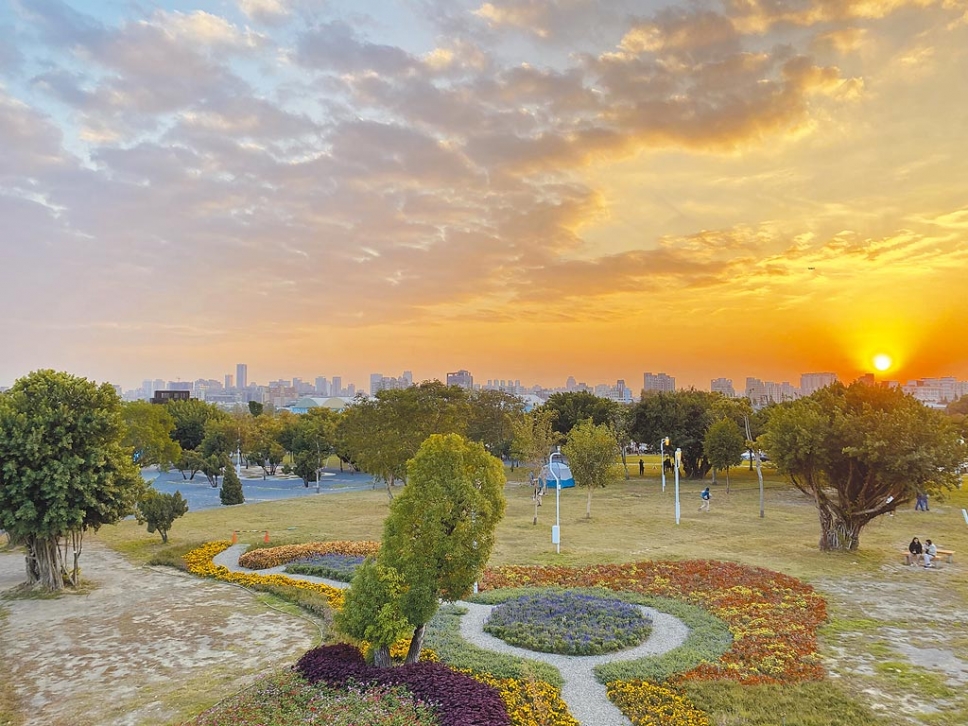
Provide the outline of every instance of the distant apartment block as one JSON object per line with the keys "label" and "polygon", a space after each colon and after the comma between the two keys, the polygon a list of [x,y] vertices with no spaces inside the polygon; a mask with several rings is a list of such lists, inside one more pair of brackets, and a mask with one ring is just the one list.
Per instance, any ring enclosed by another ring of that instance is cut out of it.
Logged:
{"label": "distant apartment block", "polygon": [[154,404],[162,404],[178,400],[190,400],[191,392],[187,390],[177,389],[175,390],[156,390],[150,402]]}
{"label": "distant apartment block", "polygon": [[241,363],[236,366],[236,384],[239,389],[247,388],[248,384],[247,371],[247,364]]}
{"label": "distant apartment block", "polygon": [[755,409],[761,408],[771,403],[777,403],[795,399],[801,397],[798,389],[788,382],[779,383],[761,380],[757,378],[749,377],[746,380],[746,390],[745,394]]}
{"label": "distant apartment block", "polygon": [[955,401],[968,394],[968,381],[959,381],[953,377],[943,377],[941,378],[926,378],[909,381],[901,387],[903,392],[912,396],[923,403],[937,407],[945,406],[949,403]]}
{"label": "distant apartment block", "polygon": [[373,395],[382,390],[396,390],[408,388],[413,385],[413,377],[411,371],[404,371],[400,377],[388,377],[378,373],[370,374],[370,394]]}
{"label": "distant apartment block", "polygon": [[710,387],[711,392],[716,393],[720,393],[729,398],[734,398],[736,395],[732,380],[723,377],[711,380]]}
{"label": "distant apartment block", "polygon": [[663,373],[652,374],[651,372],[645,372],[644,377],[643,391],[648,392],[675,392],[675,378]]}
{"label": "distant apartment block", "polygon": [[233,374],[225,374],[224,379],[224,388],[229,389],[234,388],[234,378]]}
{"label": "distant apartment block", "polygon": [[830,372],[822,372],[820,373],[807,373],[801,374],[800,383],[800,392],[802,396],[807,396],[838,381],[837,374]]}
{"label": "distant apartment block", "polygon": [[459,386],[468,390],[473,390],[473,376],[469,371],[462,369],[455,372],[448,372],[446,375],[446,384],[449,386]]}

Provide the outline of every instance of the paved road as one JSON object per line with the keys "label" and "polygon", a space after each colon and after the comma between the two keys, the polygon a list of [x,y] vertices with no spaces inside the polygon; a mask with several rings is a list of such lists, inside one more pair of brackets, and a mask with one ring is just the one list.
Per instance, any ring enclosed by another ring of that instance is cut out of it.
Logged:
{"label": "paved road", "polygon": [[[243,470],[242,485],[246,504],[324,494],[371,489],[373,485],[372,476],[362,473],[341,472],[337,470],[325,470],[318,492],[315,483],[306,488],[301,478],[246,478]],[[204,475],[199,472],[191,482],[184,479],[179,471],[158,472],[154,467],[142,470],[142,475],[158,491],[170,494],[179,490],[188,503],[190,511],[194,511],[221,506],[218,488],[211,487]]]}

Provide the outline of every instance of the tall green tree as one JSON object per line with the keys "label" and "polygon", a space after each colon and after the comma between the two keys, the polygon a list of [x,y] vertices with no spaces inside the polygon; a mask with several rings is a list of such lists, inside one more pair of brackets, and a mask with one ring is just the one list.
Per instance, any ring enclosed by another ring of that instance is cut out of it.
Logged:
{"label": "tall green tree", "polygon": [[599,397],[587,391],[570,391],[568,392],[557,392],[551,395],[542,407],[555,411],[554,428],[560,434],[565,435],[569,432],[579,423],[590,418],[595,425],[607,424],[611,422],[614,408],[618,405],[610,400]]}
{"label": "tall green tree", "polygon": [[263,479],[270,475],[275,475],[277,468],[284,461],[286,449],[280,441],[283,430],[282,419],[270,412],[265,412],[253,420],[248,445],[244,452],[245,457],[249,462],[253,462],[263,469]]}
{"label": "tall green tree", "polygon": [[593,489],[603,488],[614,479],[610,468],[615,461],[616,449],[616,439],[613,431],[606,425],[595,425],[589,418],[575,426],[569,433],[565,444],[562,449],[575,480],[576,485],[587,490],[586,510],[586,518],[591,518],[591,506]]}
{"label": "tall green tree", "polygon": [[524,412],[524,403],[519,397],[503,391],[482,389],[471,393],[469,403],[469,418],[467,424],[467,437],[483,444],[490,453],[500,458],[510,455],[513,436],[513,421]]}
{"label": "tall green tree", "polygon": [[[408,664],[419,660],[426,624],[437,610],[440,601],[455,601],[467,595],[482,572],[494,545],[496,528],[505,511],[503,464],[480,445],[456,434],[433,435],[426,439],[408,465],[408,483],[402,493],[391,502],[377,563],[397,572],[404,584],[399,596],[399,609],[414,629],[407,658]],[[388,655],[384,653],[378,659],[388,662]]]}
{"label": "tall green tree", "polygon": [[724,418],[713,423],[707,431],[704,441],[704,449],[705,455],[714,469],[724,469],[726,473],[726,491],[728,495],[730,486],[729,471],[730,467],[738,465],[742,462],[742,455],[746,445],[746,439],[738,424],[730,418]]}
{"label": "tall green tree", "polygon": [[965,445],[945,414],[930,409],[899,390],[856,383],[848,387],[832,385],[802,399],[778,405],[771,410],[766,432],[760,440],[779,470],[789,476],[794,486],[815,500],[821,527],[820,550],[857,550],[862,529],[874,519],[912,500],[919,491],[938,494],[959,484],[958,466],[966,457]]}
{"label": "tall green tree", "polygon": [[166,406],[154,404],[142,401],[123,403],[122,414],[126,429],[123,444],[132,449],[134,462],[140,467],[146,467],[157,464],[164,470],[178,462],[181,456],[181,447],[171,437],[175,424]]}
{"label": "tall green tree", "polygon": [[293,450],[294,472],[302,478],[304,485],[308,487],[310,481],[317,481],[320,470],[328,458],[336,451],[336,431],[339,418],[338,414],[326,408],[315,408],[297,417],[296,434],[292,439]]}
{"label": "tall green tree", "polygon": [[163,543],[168,543],[168,534],[175,519],[184,515],[188,510],[188,505],[179,490],[172,494],[159,492],[149,487],[137,502],[136,517],[139,524],[146,524],[148,533],[159,532]]}
{"label": "tall green tree", "polygon": [[[84,532],[114,523],[132,513],[145,484],[132,458],[131,450],[122,444],[125,434],[121,403],[111,384],[98,385],[86,379],[50,370],[41,370],[17,380],[9,391],[0,395],[0,528],[7,531],[12,541],[25,546],[27,579],[31,586],[48,591],[60,591],[66,585],[77,586]],[[73,560],[69,566],[66,560],[72,552]]]}
{"label": "tall green tree", "polygon": [[206,425],[209,420],[221,420],[227,418],[227,414],[216,406],[197,399],[169,401],[165,406],[174,421],[175,426],[171,437],[180,445],[183,450],[194,450],[199,448],[206,433]]}
{"label": "tall green tree", "polygon": [[344,453],[359,467],[385,483],[389,499],[393,499],[392,488],[397,480],[405,480],[408,460],[414,456],[424,441],[432,434],[454,433],[465,434],[469,415],[469,405],[466,391],[458,386],[447,386],[436,380],[404,389],[379,391],[375,397],[358,397],[356,403],[344,412],[340,425],[339,437]]}
{"label": "tall green tree", "polygon": [[681,447],[683,467],[687,476],[696,479],[701,479],[709,472],[711,465],[705,455],[704,446],[706,432],[715,419],[714,405],[724,399],[720,394],[688,389],[672,393],[660,392],[649,392],[643,395],[640,401],[633,407],[631,432],[636,440],[656,444],[665,437],[670,437],[672,450]]}
{"label": "tall green tree", "polygon": [[334,622],[339,631],[353,639],[368,642],[372,646],[375,666],[388,667],[392,665],[389,654],[389,647],[414,629],[400,608],[406,584],[398,572],[392,568],[381,565],[371,558],[367,560],[356,570],[350,588],[346,591],[344,605],[335,615]]}

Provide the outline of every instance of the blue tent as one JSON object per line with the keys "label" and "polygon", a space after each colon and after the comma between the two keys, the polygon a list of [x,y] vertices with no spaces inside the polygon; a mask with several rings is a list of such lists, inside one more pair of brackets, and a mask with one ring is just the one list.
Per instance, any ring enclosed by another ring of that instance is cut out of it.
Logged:
{"label": "blue tent", "polygon": [[543,486],[548,489],[556,488],[558,482],[555,477],[556,473],[562,489],[574,487],[575,483],[574,478],[570,469],[564,462],[554,461],[549,465],[555,469],[552,471],[547,464],[542,467],[539,477]]}

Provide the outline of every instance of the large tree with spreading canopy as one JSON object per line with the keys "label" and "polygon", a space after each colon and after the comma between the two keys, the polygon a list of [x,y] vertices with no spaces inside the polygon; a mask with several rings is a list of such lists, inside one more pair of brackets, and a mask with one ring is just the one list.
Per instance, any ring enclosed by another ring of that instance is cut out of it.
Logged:
{"label": "large tree with spreading canopy", "polygon": [[8,392],[0,395],[0,527],[8,532],[13,542],[25,546],[28,585],[48,592],[79,585],[79,561],[84,533],[115,522],[134,512],[136,502],[145,486],[129,449],[122,444],[127,431],[123,421],[121,402],[111,384],[98,385],[86,379],[50,370],[39,370],[18,380]]}
{"label": "large tree with spreading canopy", "polygon": [[858,382],[848,387],[838,384],[823,389],[808,397],[772,407],[761,443],[781,472],[788,475],[795,486],[814,500],[821,524],[820,550],[857,550],[862,528],[875,518],[911,501],[919,491],[937,495],[959,483],[958,466],[965,457],[965,447],[951,421],[943,413],[931,409],[897,389],[871,386]]}

